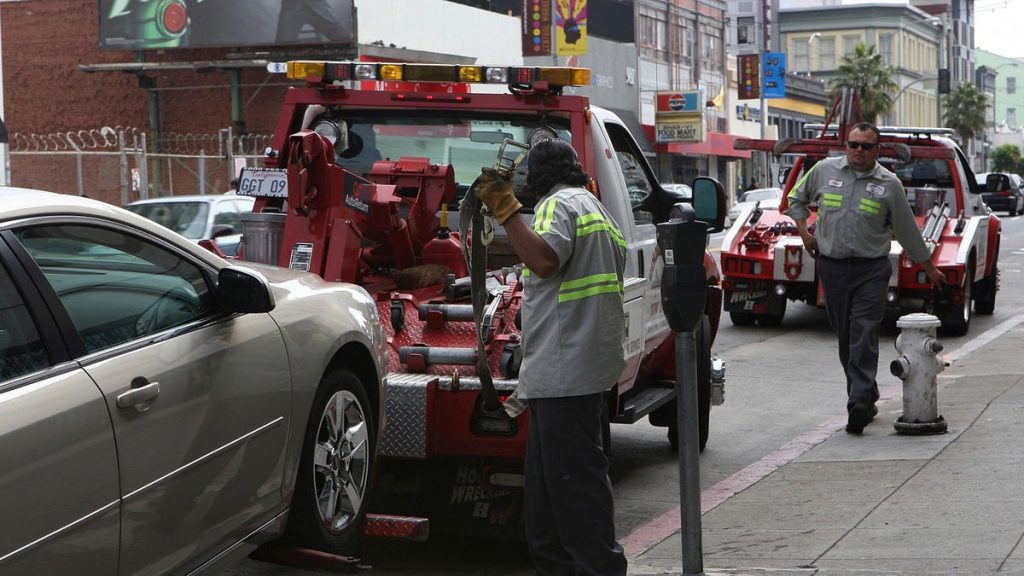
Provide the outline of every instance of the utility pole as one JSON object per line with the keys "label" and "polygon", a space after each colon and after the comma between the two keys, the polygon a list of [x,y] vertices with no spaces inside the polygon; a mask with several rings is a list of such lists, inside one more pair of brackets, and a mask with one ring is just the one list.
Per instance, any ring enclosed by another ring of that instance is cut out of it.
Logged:
{"label": "utility pole", "polygon": [[[768,115],[767,103],[764,93],[763,66],[767,44],[767,23],[765,19],[765,9],[769,0],[758,0],[755,14],[756,44],[759,56],[758,63],[760,69],[757,76],[760,83],[759,89],[760,121],[760,138],[765,140],[767,131]],[[759,181],[767,186],[771,181],[768,153],[764,152],[760,154],[760,174]]]}

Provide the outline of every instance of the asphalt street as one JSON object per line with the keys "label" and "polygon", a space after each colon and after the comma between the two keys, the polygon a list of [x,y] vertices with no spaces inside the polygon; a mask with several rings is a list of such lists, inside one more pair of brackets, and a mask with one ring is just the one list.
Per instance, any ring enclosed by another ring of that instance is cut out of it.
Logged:
{"label": "asphalt street", "polygon": [[[734,475],[774,469],[765,465],[766,460],[780,458],[780,449],[800,442],[845,413],[845,391],[833,337],[823,311],[808,305],[791,302],[784,321],[780,327],[735,327],[724,317],[712,352],[727,361],[726,403],[712,409],[710,440],[700,459],[701,484],[705,498]],[[631,553],[631,565],[644,567],[653,548],[679,549],[673,541],[673,512],[679,505],[678,461],[668,445],[665,430],[641,423],[612,426],[611,472],[616,498],[617,531]],[[459,539],[437,539],[421,544],[371,542],[363,550],[362,561],[372,574],[394,576],[414,574],[424,576],[447,574],[525,576],[534,572],[522,543]],[[964,358],[1000,337],[991,330],[1024,313],[1019,295],[1024,293],[1024,218],[1003,218],[1004,231],[1000,255],[1001,289],[993,316],[975,316],[969,333],[962,337],[941,337],[947,354],[962,354]],[[898,396],[902,383],[883,369],[897,355],[894,346],[896,330],[885,330],[882,335],[879,383],[885,397]],[[247,559],[223,574],[230,576],[290,576],[313,573],[308,569],[283,567]],[[742,509],[733,512],[737,526],[754,529],[759,519],[751,517],[749,526],[744,526]],[[721,233],[712,239],[711,250],[717,251]],[[678,573],[678,567],[662,572],[636,572],[647,574]],[[652,529],[651,522],[660,519],[668,524]],[[772,466],[786,464],[773,461]]]}

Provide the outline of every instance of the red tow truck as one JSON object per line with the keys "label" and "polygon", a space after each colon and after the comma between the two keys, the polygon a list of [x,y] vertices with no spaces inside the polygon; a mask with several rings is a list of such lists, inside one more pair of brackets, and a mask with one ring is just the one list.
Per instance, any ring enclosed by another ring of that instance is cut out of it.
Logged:
{"label": "red tow truck", "polygon": [[[392,349],[385,398],[370,401],[384,403],[385,423],[378,439],[374,492],[354,514],[368,514],[364,534],[423,540],[428,530],[502,536],[521,534],[522,469],[528,418],[495,415],[483,410],[469,279],[457,225],[459,203],[483,167],[495,164],[499,149],[507,140],[528,144],[536,137],[561,137],[573,145],[592,180],[592,189],[618,223],[628,246],[624,293],[627,367],[607,398],[605,442],[612,423],[632,423],[644,418],[675,431],[675,340],[663,315],[659,286],[664,265],[656,243],[655,224],[667,220],[670,208],[678,201],[704,203],[717,215],[707,220],[712,231],[723,229],[725,196],[720,183],[706,177],[695,180],[692,200],[663,189],[626,126],[618,116],[564,90],[589,84],[589,70],[577,68],[500,67],[358,62],[291,62],[271,68],[303,83],[287,92],[272,143],[261,167],[242,171],[238,192],[258,197],[253,213],[245,216],[245,258],[313,272],[331,280],[360,283],[374,296]],[[502,230],[496,229],[487,248],[486,281],[489,298],[482,320],[487,360],[497,393],[503,398],[515,392],[521,355],[519,317],[522,268]],[[698,339],[701,448],[706,443],[710,406],[723,400],[724,362],[710,356],[722,305],[718,268],[706,253],[707,307]]]}
{"label": "red tow truck", "polygon": [[[881,127],[879,162],[897,174],[903,183],[935,265],[946,274],[948,290],[934,291],[922,268],[906,258],[898,242],[894,238],[889,255],[893,270],[886,301],[892,313],[928,312],[940,318],[945,334],[964,335],[969,329],[972,313],[993,314],[998,286],[998,257],[1001,229],[1000,220],[984,205],[967,158],[952,139],[950,129],[903,127]],[[785,214],[788,194],[819,159],[844,153],[847,132],[859,116],[859,102],[853,93],[845,90],[836,100],[824,125],[805,126],[820,133],[819,137],[805,140],[737,140],[736,149],[767,151],[777,159],[789,157],[793,166],[785,172],[784,196],[779,208],[751,205],[740,212],[724,238],[721,255],[723,275],[724,306],[735,326],[778,325],[783,319],[788,299],[823,306],[824,300],[813,257],[805,251],[794,221]],[[817,216],[816,207],[807,221],[812,229]]]}

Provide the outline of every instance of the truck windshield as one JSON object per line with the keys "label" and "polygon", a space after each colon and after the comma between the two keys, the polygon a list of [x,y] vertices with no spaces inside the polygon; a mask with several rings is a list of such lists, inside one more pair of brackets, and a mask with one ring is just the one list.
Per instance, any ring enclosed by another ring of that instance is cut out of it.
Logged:
{"label": "truck windshield", "polygon": [[571,142],[571,135],[567,128],[567,122],[557,120],[543,124],[537,117],[508,118],[480,116],[434,116],[372,115],[356,115],[346,111],[330,111],[314,118],[308,127],[321,133],[326,131],[316,128],[329,121],[339,128],[341,144],[335,143],[335,160],[337,164],[362,177],[369,173],[374,162],[381,160],[397,160],[402,157],[425,157],[436,163],[452,165],[457,183],[461,186],[469,186],[480,173],[481,168],[495,163],[500,145],[507,138],[525,144],[531,131],[542,126],[550,127],[561,138]]}

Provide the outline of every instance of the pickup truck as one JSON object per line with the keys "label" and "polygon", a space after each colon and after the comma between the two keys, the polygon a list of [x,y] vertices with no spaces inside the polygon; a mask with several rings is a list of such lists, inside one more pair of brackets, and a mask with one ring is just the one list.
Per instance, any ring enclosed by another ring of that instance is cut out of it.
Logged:
{"label": "pickup truck", "polygon": [[[604,440],[609,442],[610,423],[633,423],[645,417],[675,433],[675,365],[674,336],[663,316],[660,289],[663,261],[656,242],[656,226],[678,201],[711,206],[710,231],[722,230],[726,200],[721,184],[709,178],[696,179],[692,199],[664,190],[625,124],[616,115],[564,90],[589,83],[589,70],[577,68],[459,66],[391,63],[298,61],[270,67],[303,84],[289,89],[263,167],[242,171],[238,194],[258,196],[253,213],[245,216],[244,256],[363,285],[376,299],[391,349],[385,426],[377,447],[374,494],[358,514],[369,512],[366,534],[421,540],[428,529],[477,534],[520,532],[522,472],[528,418],[491,417],[482,408],[482,381],[477,369],[477,331],[469,303],[469,280],[456,222],[459,203],[483,167],[495,165],[501,147],[510,141],[528,144],[538,134],[565,139],[574,146],[598,196],[620,227],[628,247],[624,291],[627,367],[608,396]],[[481,329],[485,332],[487,362],[497,393],[503,398],[515,392],[520,358],[518,312],[522,293],[520,264],[500,228],[487,247],[487,304]],[[722,306],[718,268],[705,252],[707,304],[698,342],[701,449],[707,440],[710,405],[722,400],[725,363],[710,356]]]}

